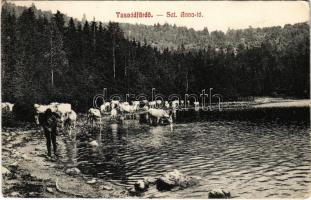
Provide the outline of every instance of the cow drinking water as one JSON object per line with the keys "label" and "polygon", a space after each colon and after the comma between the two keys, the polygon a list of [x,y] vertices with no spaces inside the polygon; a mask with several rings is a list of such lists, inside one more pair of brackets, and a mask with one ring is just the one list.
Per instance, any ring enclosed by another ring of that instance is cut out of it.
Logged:
{"label": "cow drinking water", "polygon": [[62,123],[64,123],[64,127],[69,130],[68,134],[70,138],[75,138],[75,133],[73,136],[72,131],[72,129],[74,129],[76,124],[77,116],[76,112],[72,110],[69,112],[65,113],[65,116],[63,118],[64,122]]}
{"label": "cow drinking water", "polygon": [[102,114],[103,114],[110,111],[111,110],[111,106],[109,102],[106,102],[100,106],[100,110]]}
{"label": "cow drinking water", "polygon": [[151,125],[154,119],[155,121],[156,119],[156,125],[158,125],[161,119],[167,120],[171,125],[173,123],[172,116],[166,111],[162,109],[158,109],[150,108],[148,111],[149,118],[150,122]]}
{"label": "cow drinking water", "polygon": [[90,108],[88,111],[87,120],[89,122],[93,125],[95,124],[95,122],[99,121],[100,124],[101,122],[101,114],[100,110],[94,108]]}

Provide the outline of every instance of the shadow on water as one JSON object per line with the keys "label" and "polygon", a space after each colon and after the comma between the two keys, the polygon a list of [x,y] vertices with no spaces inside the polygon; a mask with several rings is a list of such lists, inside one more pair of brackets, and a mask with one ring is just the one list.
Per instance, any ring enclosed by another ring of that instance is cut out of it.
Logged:
{"label": "shadow on water", "polygon": [[[292,109],[258,109],[243,111],[221,113],[217,111],[207,112],[198,112],[190,111],[177,113],[173,131],[170,126],[150,126],[146,124],[140,124],[138,120],[126,120],[123,125],[106,122],[100,127],[82,126],[77,141],[77,165],[85,175],[104,179],[122,185],[129,186],[143,177],[150,176],[159,176],[163,173],[177,169],[183,173],[202,177],[202,183],[196,187],[174,193],[149,194],[151,197],[206,198],[210,188],[222,188],[233,192],[234,197],[249,198],[262,198],[266,197],[289,198],[300,198],[308,196],[311,186],[310,175],[311,155],[310,138],[309,109],[300,108]],[[91,141],[96,141],[98,146],[89,145]]]}

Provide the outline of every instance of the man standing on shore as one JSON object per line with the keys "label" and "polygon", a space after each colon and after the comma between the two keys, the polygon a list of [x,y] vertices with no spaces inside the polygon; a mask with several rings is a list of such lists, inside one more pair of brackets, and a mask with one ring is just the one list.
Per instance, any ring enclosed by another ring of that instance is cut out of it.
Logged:
{"label": "man standing on shore", "polygon": [[40,124],[43,128],[45,137],[46,137],[46,142],[48,154],[49,157],[51,157],[51,142],[53,146],[54,155],[58,158],[57,149],[56,137],[58,134],[57,126],[58,124],[58,118],[57,114],[54,113],[50,110],[52,109],[47,109],[46,112],[39,116],[39,120]]}

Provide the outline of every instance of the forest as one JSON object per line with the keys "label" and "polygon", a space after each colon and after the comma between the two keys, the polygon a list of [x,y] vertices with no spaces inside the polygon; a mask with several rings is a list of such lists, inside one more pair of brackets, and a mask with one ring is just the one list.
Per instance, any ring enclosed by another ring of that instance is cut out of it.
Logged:
{"label": "forest", "polygon": [[37,10],[34,6],[27,8],[16,7],[12,4],[4,3],[2,7],[1,20],[1,36],[2,64],[1,68],[2,96],[2,101],[29,103],[47,103],[55,101],[71,103],[77,111],[83,111],[92,106],[93,96],[103,93],[103,88],[107,88],[109,95],[130,93],[135,94],[150,94],[152,88],[156,88],[157,92],[164,95],[192,93],[199,94],[202,89],[214,88],[214,91],[222,95],[225,101],[235,100],[243,97],[262,96],[276,96],[300,98],[309,98],[310,88],[309,61],[310,57],[309,42],[309,23],[288,24],[283,27],[251,28],[241,30],[215,31],[209,32],[207,28],[201,31],[186,28],[168,24],[149,26],[141,25],[119,24],[114,22],[104,23],[96,21],[78,20],[69,17],[59,12],[49,15]]}

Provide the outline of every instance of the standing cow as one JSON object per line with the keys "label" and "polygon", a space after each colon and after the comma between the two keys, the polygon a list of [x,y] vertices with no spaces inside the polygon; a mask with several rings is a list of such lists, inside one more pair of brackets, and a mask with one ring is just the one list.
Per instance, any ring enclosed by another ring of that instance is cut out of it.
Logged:
{"label": "standing cow", "polygon": [[109,112],[110,109],[111,111],[111,106],[109,102],[106,102],[100,106],[100,110],[103,115],[105,112]]}
{"label": "standing cow", "polygon": [[200,107],[199,106],[199,102],[197,101],[194,102],[194,107],[195,111],[199,111]]}
{"label": "standing cow", "polygon": [[122,104],[120,104],[120,111],[122,112],[129,113],[131,118],[135,119],[133,118],[135,118],[135,113],[139,108],[139,106],[140,102],[138,101],[134,101],[132,104],[134,105],[130,105],[126,102],[125,102]]}
{"label": "standing cow", "polygon": [[171,124],[173,123],[172,116],[166,111],[162,109],[156,109],[152,108],[148,110],[149,120],[150,120],[150,124],[154,124],[152,123],[155,118],[156,122],[156,125],[158,125],[160,121],[160,119],[165,119]]}
{"label": "standing cow", "polygon": [[118,114],[118,112],[116,108],[113,108],[111,111],[111,119],[116,119]]}
{"label": "standing cow", "polygon": [[67,112],[63,118],[64,120],[64,127],[69,130],[68,133],[70,138],[75,138],[75,133],[73,136],[72,133],[72,129],[74,129],[76,125],[77,115],[75,111],[71,110],[70,112]]}
{"label": "standing cow", "polygon": [[13,110],[14,104],[7,102],[2,102],[1,105],[2,112],[12,112]]}
{"label": "standing cow", "polygon": [[88,111],[87,120],[89,122],[92,124],[93,127],[94,125],[98,120],[100,124],[101,122],[101,115],[100,110],[94,108],[90,108]]}

